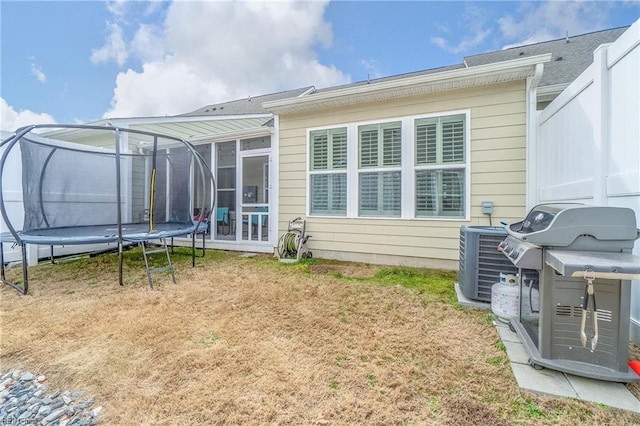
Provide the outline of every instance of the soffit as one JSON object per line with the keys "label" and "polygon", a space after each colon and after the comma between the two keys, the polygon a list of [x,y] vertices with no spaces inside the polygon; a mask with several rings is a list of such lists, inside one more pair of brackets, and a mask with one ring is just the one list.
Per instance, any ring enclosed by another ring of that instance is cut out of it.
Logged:
{"label": "soffit", "polygon": [[262,107],[277,114],[295,113],[321,109],[341,107],[360,103],[381,101],[410,96],[421,95],[437,92],[475,87],[512,81],[523,80],[534,75],[536,65],[547,62],[551,59],[551,54],[545,54],[525,58],[465,68],[414,76],[404,77],[377,82],[372,82],[366,85],[350,86],[333,90],[318,92],[301,97],[276,101],[265,102]]}

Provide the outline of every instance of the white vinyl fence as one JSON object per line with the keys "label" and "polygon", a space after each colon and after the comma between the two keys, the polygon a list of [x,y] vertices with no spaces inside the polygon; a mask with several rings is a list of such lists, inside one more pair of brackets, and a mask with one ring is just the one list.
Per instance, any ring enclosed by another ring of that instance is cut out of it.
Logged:
{"label": "white vinyl fence", "polygon": [[[635,210],[638,224],[640,224],[640,20],[634,23],[620,38],[610,45],[601,46],[595,51],[593,64],[582,74],[539,115],[536,143],[533,152],[535,168],[530,171],[529,187],[531,203],[570,201],[589,204],[628,207]],[[631,340],[640,344],[640,281],[634,281],[632,285],[631,318]],[[640,241],[635,242],[634,254],[640,255]]]}

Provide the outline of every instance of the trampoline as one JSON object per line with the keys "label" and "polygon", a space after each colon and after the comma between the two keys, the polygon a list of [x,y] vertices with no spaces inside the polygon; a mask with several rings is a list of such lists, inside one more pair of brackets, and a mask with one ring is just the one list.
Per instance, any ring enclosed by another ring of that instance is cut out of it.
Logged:
{"label": "trampoline", "polygon": [[[3,282],[24,294],[28,293],[28,280],[26,250],[28,244],[51,246],[53,260],[53,246],[63,246],[116,243],[118,252],[119,284],[123,285],[122,254],[124,244],[140,244],[144,250],[146,242],[158,240],[164,245],[172,275],[175,281],[165,239],[191,235],[192,261],[194,266],[196,234],[206,234],[209,226],[197,212],[214,210],[215,181],[206,160],[186,140],[162,134],[109,126],[71,125],[52,125],[33,125],[21,129],[0,144],[2,155],[0,159],[0,211],[8,232],[0,232],[0,256]],[[23,271],[23,283],[8,281],[5,276],[4,246],[7,242],[20,247]],[[7,205],[8,194],[15,194],[21,185],[23,220],[16,219],[15,204],[12,211]],[[18,162],[21,166],[20,176],[16,176],[15,166]],[[149,285],[153,285],[145,254]]]}

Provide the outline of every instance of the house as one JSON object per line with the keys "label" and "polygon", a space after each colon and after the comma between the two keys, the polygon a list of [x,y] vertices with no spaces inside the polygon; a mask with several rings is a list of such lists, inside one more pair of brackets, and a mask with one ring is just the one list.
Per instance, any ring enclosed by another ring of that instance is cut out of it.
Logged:
{"label": "house", "polygon": [[[459,227],[464,224],[481,225],[521,219],[527,208],[527,143],[535,133],[536,106],[541,107],[559,93],[592,61],[592,51],[601,44],[611,42],[626,30],[619,28],[553,41],[466,57],[460,64],[318,90],[312,86],[211,105],[178,116],[117,118],[95,122],[185,138],[195,144],[216,176],[217,214],[206,244],[221,249],[272,252],[289,219],[306,216],[314,255],[347,260],[452,268],[457,268]],[[481,213],[480,202],[492,201],[495,209],[491,218]],[[94,141],[98,145],[110,149],[109,141]],[[127,145],[124,150],[141,148]]]}
{"label": "house", "polygon": [[[463,64],[315,91],[304,96],[265,102],[263,106],[275,114],[279,181],[278,213],[279,229],[283,229],[288,218],[306,216],[315,255],[345,260],[457,269],[460,225],[495,225],[500,221],[511,222],[522,218],[531,204],[527,202],[527,171],[530,167],[529,142],[534,139],[537,120],[537,105],[542,106],[556,95],[588,66],[597,45],[615,40],[626,29],[622,28],[554,41],[467,57]],[[482,201],[492,201],[494,208],[492,217],[482,214]],[[564,67],[571,71],[562,78]]]}
{"label": "house", "polygon": [[[211,219],[211,231],[206,238],[207,246],[220,249],[273,252],[278,236],[287,229],[288,220],[304,216],[314,256],[352,261],[457,269],[459,256],[459,230],[462,225],[487,225],[520,220],[531,206],[547,199],[568,199],[552,191],[555,183],[548,181],[548,192],[539,193],[547,168],[538,148],[539,123],[556,99],[574,98],[580,93],[565,94],[592,64],[596,50],[621,38],[635,37],[640,23],[635,25],[466,57],[460,64],[317,90],[313,86],[206,106],[185,114],[170,117],[118,118],[97,122],[182,137],[194,143],[215,174],[217,208]],[[481,206],[486,201],[494,203],[492,215],[483,214]],[[640,311],[640,291],[634,291],[634,308]],[[631,69],[630,79],[638,82],[638,69]],[[587,194],[579,200],[602,202],[604,198],[590,198]],[[629,144],[638,144],[638,136],[631,133]],[[637,173],[637,166],[631,165],[627,176]],[[640,313],[634,317],[640,328]],[[125,145],[124,150],[142,148]],[[631,54],[637,60],[637,47]]]}

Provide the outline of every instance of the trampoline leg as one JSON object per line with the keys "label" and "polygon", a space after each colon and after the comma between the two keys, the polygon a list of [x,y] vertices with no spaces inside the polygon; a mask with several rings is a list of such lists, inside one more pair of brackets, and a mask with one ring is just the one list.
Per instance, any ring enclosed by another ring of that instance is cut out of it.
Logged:
{"label": "trampoline leg", "polygon": [[26,251],[26,244],[22,244],[21,246],[23,265],[23,288],[22,293],[26,295],[28,291],[28,269]]}
{"label": "trampoline leg", "polygon": [[7,281],[5,273],[4,250],[3,242],[0,242],[0,273],[2,282],[7,285],[15,289],[22,294],[26,296],[28,289],[28,278],[26,262],[26,252],[25,245],[21,245],[21,250],[23,269],[23,285],[21,286],[15,282]]}
{"label": "trampoline leg", "polygon": [[5,274],[4,253],[4,246],[2,242],[0,242],[0,276],[3,282],[5,282],[6,281]]}
{"label": "trampoline leg", "polygon": [[197,233],[196,235],[195,231],[192,235],[192,267],[195,267],[195,242]]}
{"label": "trampoline leg", "polygon": [[123,249],[122,244],[120,241],[118,244],[118,257],[119,277],[119,285],[123,287]]}

